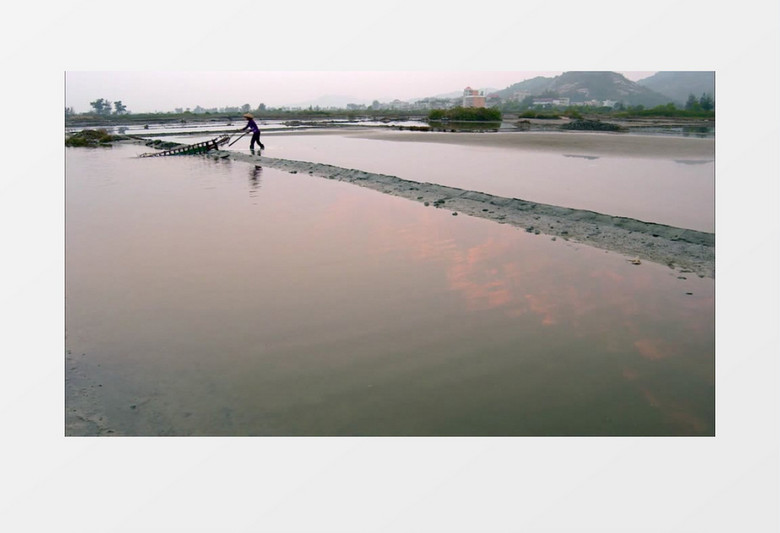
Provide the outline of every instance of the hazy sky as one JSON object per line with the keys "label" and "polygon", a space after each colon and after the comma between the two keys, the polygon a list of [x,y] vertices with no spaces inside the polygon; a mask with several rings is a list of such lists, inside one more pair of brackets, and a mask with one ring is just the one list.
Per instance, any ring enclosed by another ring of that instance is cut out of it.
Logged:
{"label": "hazy sky", "polygon": [[[346,97],[353,103],[369,103],[375,99],[384,102],[396,99],[406,100],[459,91],[466,87],[503,89],[512,84],[537,76],[553,77],[559,75],[559,71],[336,71],[113,71],[70,71],[65,74],[65,105],[81,112],[90,111],[90,101],[102,98],[112,101],[121,100],[130,112],[172,111],[177,108],[240,106],[247,103],[254,107],[262,103],[272,107],[316,104],[319,97],[336,95]],[[636,80],[649,76],[654,72],[620,72],[630,79]]]}

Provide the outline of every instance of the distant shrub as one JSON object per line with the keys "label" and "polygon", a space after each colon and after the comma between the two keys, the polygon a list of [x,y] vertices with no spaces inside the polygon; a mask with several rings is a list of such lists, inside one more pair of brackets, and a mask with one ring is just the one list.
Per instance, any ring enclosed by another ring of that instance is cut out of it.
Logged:
{"label": "distant shrub", "polygon": [[645,109],[642,105],[630,107],[613,115],[619,118],[642,117],[655,117],[659,116],[666,117],[691,118],[715,118],[715,111],[712,109],[707,110],[701,109],[679,109],[672,103],[657,106],[650,109]]}
{"label": "distant shrub", "polygon": [[519,115],[520,118],[531,119],[545,119],[552,120],[559,119],[560,115],[555,113],[547,112],[542,112],[538,111],[528,110]]}
{"label": "distant shrub", "polygon": [[72,134],[66,138],[65,143],[66,146],[77,147],[86,147],[105,146],[109,143],[122,137],[109,134],[105,129],[98,129],[96,130],[86,129],[79,132]]}
{"label": "distant shrub", "polygon": [[610,123],[605,123],[598,120],[578,119],[567,124],[561,125],[561,129],[570,130],[604,131],[625,131],[625,129],[618,125]]}
{"label": "distant shrub", "polygon": [[468,121],[491,122],[500,122],[502,119],[502,114],[500,110],[496,108],[472,108],[456,107],[451,109],[434,109],[429,112],[428,119],[432,121],[450,120],[451,121]]}

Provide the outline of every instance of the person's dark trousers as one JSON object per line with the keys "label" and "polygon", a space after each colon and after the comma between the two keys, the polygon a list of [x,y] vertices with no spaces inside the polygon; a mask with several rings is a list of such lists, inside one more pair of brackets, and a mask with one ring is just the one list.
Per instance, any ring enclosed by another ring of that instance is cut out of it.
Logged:
{"label": "person's dark trousers", "polygon": [[264,149],[264,145],[260,142],[260,132],[254,132],[250,144],[250,150],[254,149],[255,142],[257,144],[260,149]]}

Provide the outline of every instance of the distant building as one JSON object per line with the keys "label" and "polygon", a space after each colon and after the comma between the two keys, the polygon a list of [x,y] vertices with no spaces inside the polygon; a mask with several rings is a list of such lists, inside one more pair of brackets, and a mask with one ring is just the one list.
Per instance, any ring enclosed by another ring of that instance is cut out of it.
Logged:
{"label": "distant building", "polygon": [[453,99],[445,98],[428,97],[417,101],[413,104],[413,108],[421,110],[440,109],[447,109],[455,106],[455,102]]}
{"label": "distant building", "polygon": [[502,99],[499,94],[495,93],[493,93],[486,96],[486,105],[489,106],[494,106],[498,105],[502,103]]}
{"label": "distant building", "polygon": [[521,102],[522,101],[529,96],[531,96],[531,93],[526,91],[515,91],[508,99],[511,101]]}
{"label": "distant building", "polygon": [[537,107],[547,108],[560,107],[565,107],[569,106],[570,100],[569,98],[535,98],[533,101],[533,105]]}
{"label": "distant building", "polygon": [[484,95],[480,91],[472,89],[468,86],[464,91],[462,101],[462,106],[466,108],[474,107],[475,108],[482,108],[486,107],[486,100]]}
{"label": "distant building", "polygon": [[411,105],[407,102],[402,101],[398,99],[394,99],[389,105],[389,108],[393,110],[403,110],[401,111],[409,110],[411,109]]}

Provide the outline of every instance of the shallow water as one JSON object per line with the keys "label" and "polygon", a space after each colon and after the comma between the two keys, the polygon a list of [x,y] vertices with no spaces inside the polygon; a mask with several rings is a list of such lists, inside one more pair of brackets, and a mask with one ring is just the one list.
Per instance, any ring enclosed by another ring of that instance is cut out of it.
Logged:
{"label": "shallow water", "polygon": [[72,434],[181,435],[714,435],[714,282],[650,263],[634,266],[622,256],[431,207],[339,182],[200,157],[134,158],[146,148],[125,146],[102,150],[66,149],[66,406]]}
{"label": "shallow water", "polygon": [[[714,232],[715,175],[713,159],[680,159],[657,157],[622,157],[569,153],[564,149],[560,153],[523,150],[513,148],[385,141],[359,138],[354,135],[267,135],[261,138],[266,147],[263,156],[316,162],[392,175],[409,180],[434,183],[501,196],[560,206],[582,209],[696,230]],[[249,141],[248,137],[237,142],[232,148],[247,152]]]}

